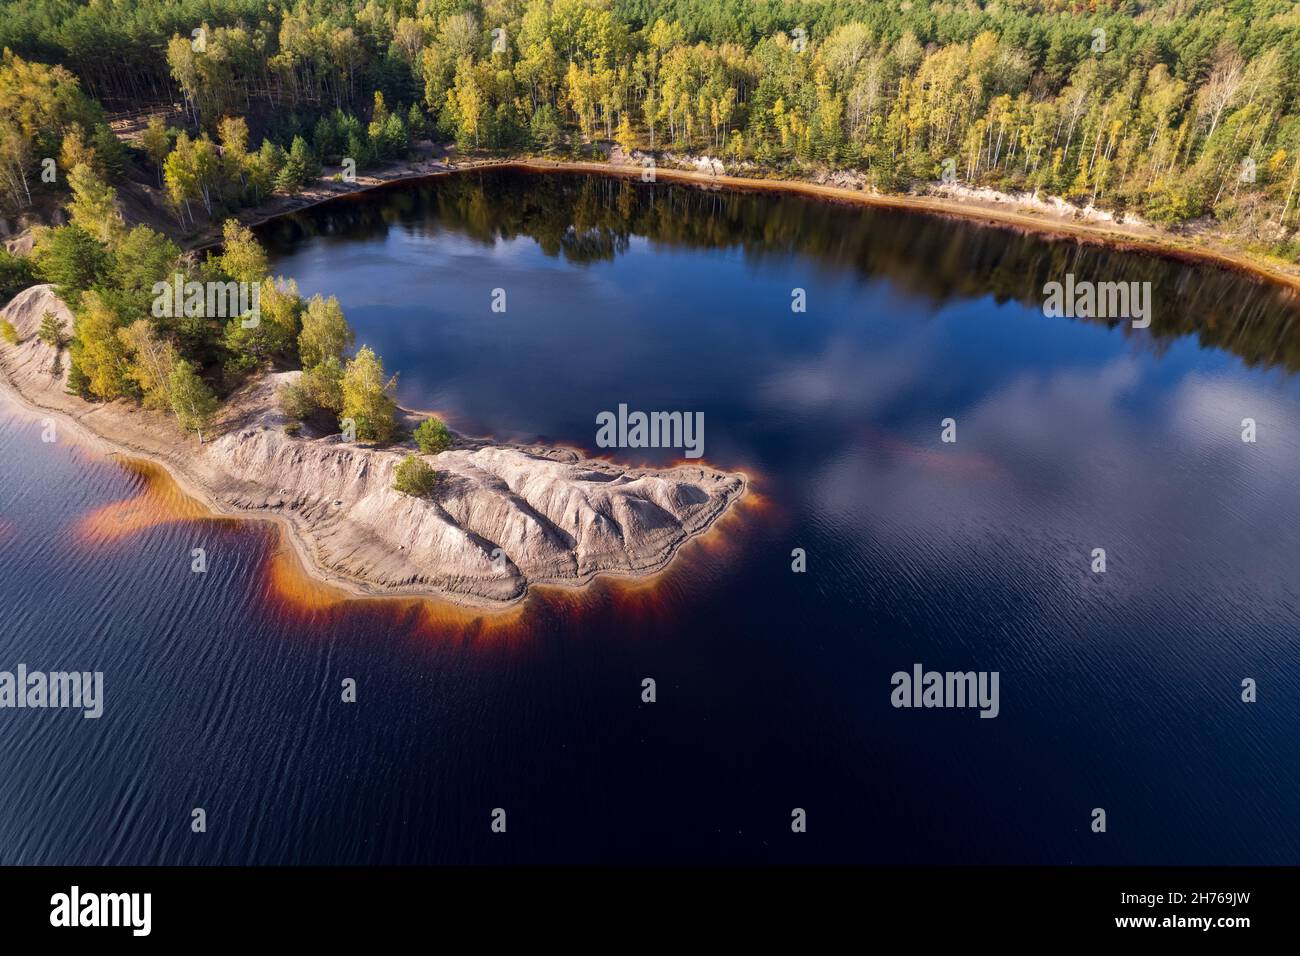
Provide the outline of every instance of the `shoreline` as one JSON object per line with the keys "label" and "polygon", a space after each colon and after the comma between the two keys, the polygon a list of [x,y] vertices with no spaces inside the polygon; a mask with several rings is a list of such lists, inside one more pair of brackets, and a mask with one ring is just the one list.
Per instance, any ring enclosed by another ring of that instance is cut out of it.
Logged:
{"label": "shoreline", "polygon": [[[936,217],[953,218],[1002,229],[1039,235],[1049,240],[1075,240],[1130,253],[1152,255],[1187,264],[1216,266],[1300,294],[1300,264],[1289,264],[1212,241],[1200,244],[1161,228],[1084,221],[1033,208],[1013,200],[1005,203],[907,194],[878,193],[798,179],[745,177],[660,166],[655,168],[656,181],[749,192],[772,192],[799,195],[822,201],[917,213]],[[405,183],[417,183],[449,175],[495,168],[536,173],[584,173],[639,180],[643,168],[637,164],[521,156],[517,157],[474,157],[450,166],[429,159],[420,166],[406,164],[360,177],[346,188],[330,188],[336,184],[305,190],[282,207],[248,209],[234,217],[252,229],[322,204]],[[219,245],[221,240],[206,234],[180,244],[186,251],[199,251]]]}

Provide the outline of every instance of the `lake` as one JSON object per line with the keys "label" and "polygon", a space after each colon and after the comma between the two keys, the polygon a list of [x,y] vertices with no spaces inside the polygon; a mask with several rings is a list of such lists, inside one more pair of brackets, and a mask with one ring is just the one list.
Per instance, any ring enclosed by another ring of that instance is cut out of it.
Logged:
{"label": "lake", "polygon": [[[336,294],[357,333],[399,376],[397,397],[469,434],[570,445],[626,462],[671,465],[680,450],[597,448],[596,415],[619,407],[703,413],[705,462],[750,474],[751,495],[650,585],[604,580],[581,592],[539,592],[512,614],[478,615],[414,601],[338,602],[301,578],[270,526],[206,518],[153,472],[42,437],[40,421],[6,410],[0,422],[0,668],[103,670],[106,704],[98,721],[68,711],[0,710],[0,864],[939,862],[1177,864],[1300,862],[1300,320],[1294,297],[1227,271],[938,217],[789,197],[583,175],[492,170],[390,187],[305,210],[261,228],[276,273],[296,279],[302,294]],[[1044,316],[1042,288],[1064,278],[1150,283],[1152,325]],[[924,669],[999,673],[999,715],[983,720],[976,709],[892,707],[892,674]],[[190,550],[207,549],[208,573],[192,574]],[[507,833],[490,831],[493,809],[507,810]],[[207,811],[207,833],[190,832],[195,807]],[[791,832],[792,809],[806,810],[807,833]],[[344,679],[357,681],[357,703],[340,701]],[[1094,808],[1106,810],[1106,833],[1091,832]],[[641,702],[645,677],[656,680],[657,701]]]}

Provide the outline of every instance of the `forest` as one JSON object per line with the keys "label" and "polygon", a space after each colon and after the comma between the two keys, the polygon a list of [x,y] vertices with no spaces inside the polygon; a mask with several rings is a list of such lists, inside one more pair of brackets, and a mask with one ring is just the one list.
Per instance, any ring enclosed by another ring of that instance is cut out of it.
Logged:
{"label": "forest", "polygon": [[[812,163],[861,170],[878,189],[899,190],[941,177],[1008,190],[1033,190],[1173,224],[1211,215],[1293,256],[1300,171],[1300,5],[1286,0],[1105,2],[922,3],[904,0],[371,0],[366,1],[138,0],[6,0],[0,4],[0,45],[25,61],[68,71],[83,97],[111,111],[181,102],[197,130],[215,137],[224,117],[239,116],[286,148],[298,134],[323,159],[369,144],[355,129],[312,139],[323,115],[366,130],[380,101],[390,146],[411,132],[453,137],[465,145],[504,151],[546,150],[596,138],[647,149],[707,154],[774,167]],[[10,142],[32,133],[22,90],[32,77],[7,74],[0,95],[0,114],[20,120],[2,146],[5,167],[30,161],[43,147]],[[69,92],[50,121],[59,129],[85,120],[85,107]]]}
{"label": "forest", "polygon": [[[1289,0],[1147,0],[935,2],[912,0],[245,0],[0,0],[0,201],[5,216],[19,216],[46,194],[69,208],[70,224],[38,230],[32,258],[0,255],[0,300],[37,277],[55,282],[79,312],[71,353],[74,386],[90,397],[149,396],[151,377],[136,366],[157,344],[139,338],[147,331],[177,351],[169,369],[193,367],[221,394],[259,364],[298,360],[304,319],[332,324],[335,310],[283,292],[285,324],[269,323],[249,346],[239,329],[217,326],[136,329],[143,289],[178,268],[228,279],[239,270],[230,250],[256,243],[237,232],[225,252],[199,262],[147,227],[125,228],[117,189],[133,177],[159,189],[179,235],[305,185],[346,159],[360,168],[403,158],[421,141],[450,142],[481,153],[576,155],[598,144],[673,156],[711,155],[749,175],[801,176],[815,170],[855,170],[867,187],[898,193],[945,182],[1040,194],[1176,228],[1209,228],[1252,250],[1300,261],[1300,4]],[[301,410],[342,407],[343,345],[336,336],[320,359],[314,396],[289,396]],[[126,143],[108,121],[127,110],[149,118]],[[367,385],[384,395],[382,365],[370,352]],[[240,276],[254,282],[274,282],[250,266]]]}

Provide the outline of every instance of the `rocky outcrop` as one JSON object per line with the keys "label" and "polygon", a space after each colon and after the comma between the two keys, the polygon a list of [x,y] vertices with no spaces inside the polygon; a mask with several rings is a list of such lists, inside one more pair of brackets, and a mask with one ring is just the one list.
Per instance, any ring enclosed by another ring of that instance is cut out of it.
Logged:
{"label": "rocky outcrop", "polygon": [[26,404],[64,416],[111,450],[161,462],[184,488],[221,514],[275,518],[286,524],[309,567],[320,577],[363,594],[432,594],[473,605],[507,605],[523,598],[532,584],[581,585],[601,574],[648,575],[666,566],[683,542],[707,529],[746,489],[745,477],[694,464],[664,469],[625,468],[563,448],[493,443],[459,436],[449,450],[424,458],[444,476],[436,493],[429,499],[412,498],[393,490],[394,469],[413,447],[379,448],[342,441],[338,435],[287,434],[274,400],[275,388],[298,372],[260,375],[229,399],[211,440],[201,445],[164,417],[126,402],[93,405],[65,393],[66,369],[55,362],[55,351],[34,337],[44,312],[51,310],[71,324],[71,316],[47,285],[24,290],[3,312],[22,337],[19,345],[0,348],[0,368],[8,385]]}

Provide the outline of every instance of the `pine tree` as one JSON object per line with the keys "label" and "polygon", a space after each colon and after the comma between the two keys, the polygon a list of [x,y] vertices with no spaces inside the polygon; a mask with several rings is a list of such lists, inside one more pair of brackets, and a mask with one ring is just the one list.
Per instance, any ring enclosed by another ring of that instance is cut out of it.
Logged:
{"label": "pine tree", "polygon": [[319,178],[321,170],[319,159],[313,154],[302,136],[294,136],[289,152],[289,162],[295,165],[296,169],[301,171],[299,185],[305,185]]}
{"label": "pine tree", "polygon": [[398,465],[395,471],[394,489],[401,493],[413,497],[423,498],[428,497],[435,491],[439,482],[439,474],[430,466],[416,455],[408,454]]}
{"label": "pine tree", "polygon": [[38,332],[38,338],[47,345],[56,349],[61,348],[64,342],[64,324],[52,312],[46,311],[43,315]]}

